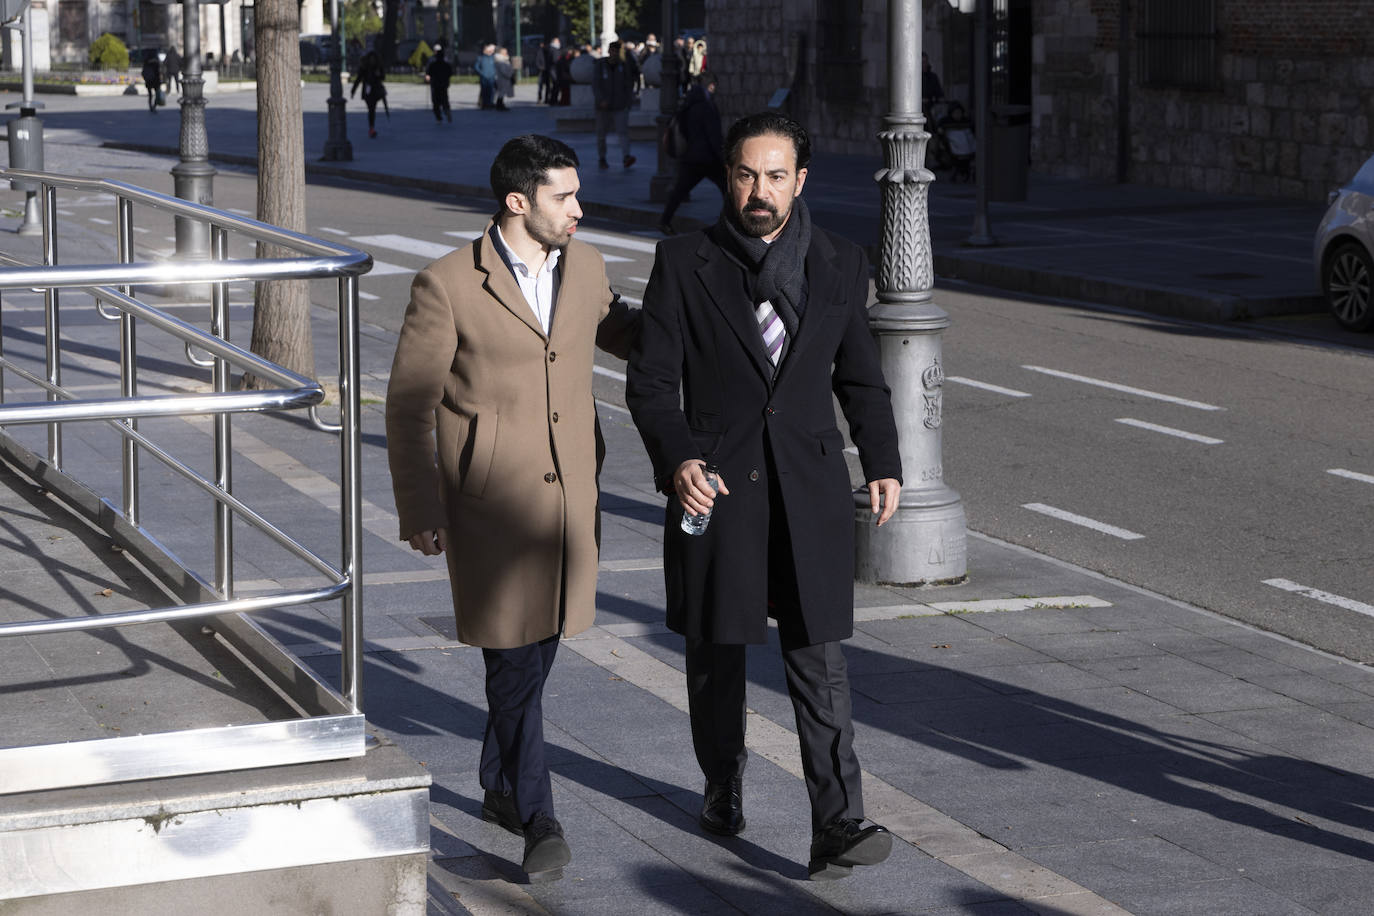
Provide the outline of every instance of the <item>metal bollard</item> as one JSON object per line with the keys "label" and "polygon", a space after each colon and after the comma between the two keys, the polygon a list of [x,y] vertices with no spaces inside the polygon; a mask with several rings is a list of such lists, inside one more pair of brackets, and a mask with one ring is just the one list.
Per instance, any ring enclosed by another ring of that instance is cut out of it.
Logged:
{"label": "metal bollard", "polygon": [[[43,171],[44,165],[42,123],[32,110],[24,107],[19,118],[7,122],[9,161],[12,168],[33,171]],[[11,182],[12,189],[24,191],[26,195],[24,220],[17,232],[22,235],[40,235],[42,231],[37,194],[40,189],[38,181],[16,179]]]}

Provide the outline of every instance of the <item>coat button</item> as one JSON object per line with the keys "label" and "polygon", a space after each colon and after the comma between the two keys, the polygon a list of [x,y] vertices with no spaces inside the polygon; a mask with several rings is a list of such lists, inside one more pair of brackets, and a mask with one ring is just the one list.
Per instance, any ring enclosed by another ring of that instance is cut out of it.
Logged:
{"label": "coat button", "polygon": [[552,422],[557,423],[559,420],[559,415],[557,412],[553,412],[551,415]]}
{"label": "coat button", "polygon": [[774,415],[776,413],[775,409],[771,406],[766,408],[765,413],[770,416]]}
{"label": "coat button", "polygon": [[551,363],[556,361],[556,352],[550,352],[548,356],[548,361]]}
{"label": "coat button", "polygon": [[548,483],[554,483],[558,480],[556,474],[552,472],[549,472],[544,475],[544,480]]}
{"label": "coat button", "polygon": [[759,472],[755,469],[750,471],[748,477],[750,481],[757,481],[759,478]]}

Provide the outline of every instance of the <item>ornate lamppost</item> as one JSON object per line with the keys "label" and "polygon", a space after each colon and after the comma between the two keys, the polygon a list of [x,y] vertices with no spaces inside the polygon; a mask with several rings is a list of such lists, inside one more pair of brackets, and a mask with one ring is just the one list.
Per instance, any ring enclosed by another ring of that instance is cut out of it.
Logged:
{"label": "ornate lamppost", "polygon": [[[342,67],[343,49],[339,5],[339,0],[330,0],[331,33],[328,42],[330,85],[330,97],[328,101],[328,119],[329,131],[322,157],[322,161],[351,161],[353,157],[352,147],[346,136],[346,102],[342,88]],[[452,56],[452,47],[448,51]]]}
{"label": "ornate lamppost", "polygon": [[[208,139],[205,123],[204,84],[200,43],[200,0],[182,0],[183,14],[183,69],[180,107],[179,162],[171,170],[174,180],[174,192],[177,197],[209,206],[213,204],[213,179],[216,171],[209,161]],[[180,259],[206,259],[210,257],[209,224],[195,219],[178,216],[175,220],[176,253]]]}
{"label": "ornate lamppost", "polygon": [[[659,112],[656,118],[657,136],[663,137],[679,101],[679,74],[680,58],[673,48],[674,0],[662,0],[662,24],[659,51],[660,75]],[[650,200],[656,202],[666,201],[674,181],[673,160],[667,153],[664,143],[658,143],[657,165],[655,174],[650,178]]]}
{"label": "ornate lamppost", "polygon": [[861,581],[894,584],[941,583],[962,580],[966,574],[966,521],[960,495],[944,483],[941,448],[943,366],[941,332],[950,325],[949,316],[932,302],[933,264],[928,217],[928,190],[935,176],[923,166],[927,139],[920,103],[921,0],[889,0],[888,53],[889,112],[879,134],[886,166],[875,175],[882,192],[882,236],[876,282],[878,304],[870,310],[870,326],[878,341],[884,372],[892,389],[904,482],[897,513],[881,528],[874,527],[866,489],[856,495],[857,576]]}

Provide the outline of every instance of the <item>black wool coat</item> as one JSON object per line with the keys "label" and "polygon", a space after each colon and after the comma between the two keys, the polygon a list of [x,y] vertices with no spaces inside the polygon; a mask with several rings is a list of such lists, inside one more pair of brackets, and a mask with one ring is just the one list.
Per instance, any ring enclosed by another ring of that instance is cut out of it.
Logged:
{"label": "black wool coat", "polygon": [[[776,374],[765,353],[742,266],[723,252],[712,228],[661,241],[644,298],[642,335],[628,362],[627,402],[653,464],[656,487],[667,494],[664,544],[668,626],[681,634],[718,643],[762,643],[766,639],[768,611],[767,567],[770,513],[784,511],[791,542],[804,635],[809,644],[852,636],[855,507],[832,395],[837,398],[858,450],[866,481],[901,476],[897,431],[877,349],[867,323],[868,263],[859,247],[815,227],[805,261],[809,297],[799,327]],[[698,457],[718,465],[731,494],[717,499],[706,534],[694,537],[679,531],[682,508],[672,492],[674,471],[685,461]],[[781,506],[770,499],[770,447]]]}

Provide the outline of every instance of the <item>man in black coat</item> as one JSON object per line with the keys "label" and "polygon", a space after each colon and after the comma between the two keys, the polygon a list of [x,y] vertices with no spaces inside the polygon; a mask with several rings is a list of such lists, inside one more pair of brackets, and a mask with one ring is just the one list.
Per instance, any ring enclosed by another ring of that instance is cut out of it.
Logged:
{"label": "man in black coat", "polygon": [[[770,616],[775,618],[800,741],[813,830],[809,868],[813,879],[837,878],[888,857],[891,835],[875,823],[864,827],[859,765],[854,754],[848,678],[839,642],[853,634],[854,499],[832,400],[836,396],[858,450],[874,517],[882,525],[896,509],[901,485],[898,439],[889,395],[867,320],[868,264],[860,248],[811,225],[802,192],[810,156],[809,139],[800,124],[771,111],[735,122],[725,140],[728,198],[720,221],[708,229],[662,241],[645,294],[641,338],[629,361],[627,401],[653,464],[656,486],[670,496],[665,511],[665,570],[668,626],[686,636],[686,664],[693,745],[707,783],[699,823],[712,834],[734,835],[743,830],[742,775],[745,763],[745,644],[765,642]],[[681,518],[711,512],[708,528],[697,537],[680,530]],[[718,492],[708,480],[705,465],[713,465]]]}
{"label": "man in black coat", "polygon": [[677,153],[677,173],[675,182],[668,195],[660,222],[660,230],[667,236],[675,233],[672,221],[675,212],[696,185],[703,179],[711,180],[726,196],[720,116],[714,101],[716,78],[706,70],[697,79],[695,84],[681,103],[676,117],[682,125],[688,148]]}

